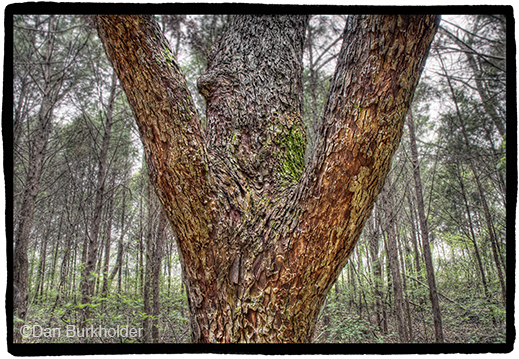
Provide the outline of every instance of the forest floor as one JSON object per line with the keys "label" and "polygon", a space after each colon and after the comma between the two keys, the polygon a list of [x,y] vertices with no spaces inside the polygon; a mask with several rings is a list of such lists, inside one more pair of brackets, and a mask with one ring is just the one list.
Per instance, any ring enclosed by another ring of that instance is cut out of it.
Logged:
{"label": "forest floor", "polygon": [[[382,323],[378,327],[376,318],[372,318],[371,322],[363,318],[359,318],[358,314],[347,314],[340,318],[329,319],[325,316],[318,322],[314,342],[319,343],[403,343],[398,335],[397,323],[394,315],[389,315],[386,327]],[[487,316],[480,316],[472,314],[463,315],[451,313],[451,315],[444,315],[442,319],[444,340],[445,343],[479,344],[498,343],[506,343],[506,321],[488,320]],[[408,343],[435,343],[434,327],[431,314],[424,312],[413,312],[412,318],[411,334],[412,338]],[[405,329],[409,332],[409,321]]]}
{"label": "forest floor", "polygon": [[[359,314],[354,307],[348,310],[346,306],[338,306],[332,302],[325,308],[317,325],[313,343],[402,343],[399,337],[394,313],[386,312],[387,324],[378,326],[375,312],[368,318],[366,311]],[[33,303],[26,324],[35,329],[24,338],[24,343],[141,343],[145,340],[141,336],[134,339],[117,337],[111,338],[93,338],[69,337],[65,335],[68,326],[79,324],[81,316],[81,305],[66,304],[54,306],[54,302]],[[461,343],[465,344],[476,343],[506,343],[506,321],[502,315],[498,321],[495,314],[493,319],[487,311],[464,313],[449,311],[450,307],[446,306],[442,317],[445,343]],[[128,298],[124,296],[111,296],[110,302],[103,300],[93,304],[90,313],[89,326],[111,328],[116,326],[142,328],[146,316],[142,311],[142,301]],[[189,343],[190,337],[187,304],[177,296],[165,305],[158,320],[160,343]],[[412,312],[412,338],[409,343],[435,343],[434,328],[429,310]],[[45,335],[44,328],[61,328],[61,336]],[[408,324],[405,330],[409,331]]]}

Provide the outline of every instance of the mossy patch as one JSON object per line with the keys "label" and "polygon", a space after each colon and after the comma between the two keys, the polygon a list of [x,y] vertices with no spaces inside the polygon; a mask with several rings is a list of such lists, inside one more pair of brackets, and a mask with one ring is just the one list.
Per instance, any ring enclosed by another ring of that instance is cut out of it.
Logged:
{"label": "mossy patch", "polygon": [[171,66],[175,66],[175,58],[168,47],[164,47],[164,53],[163,51],[164,58],[166,63]]}
{"label": "mossy patch", "polygon": [[304,169],[304,157],[306,146],[306,138],[302,129],[294,126],[290,130],[289,132],[284,135],[278,136],[283,138],[279,141],[279,145],[283,152],[279,159],[280,166],[279,170],[284,181],[295,182],[299,181]]}

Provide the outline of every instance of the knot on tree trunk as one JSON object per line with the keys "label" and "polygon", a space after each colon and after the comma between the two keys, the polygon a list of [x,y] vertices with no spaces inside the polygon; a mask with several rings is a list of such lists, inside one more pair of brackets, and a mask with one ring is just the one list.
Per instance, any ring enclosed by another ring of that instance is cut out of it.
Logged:
{"label": "knot on tree trunk", "polygon": [[233,81],[229,78],[225,76],[219,75],[211,71],[208,71],[200,76],[197,80],[197,87],[199,92],[204,98],[208,102],[210,102],[217,90],[220,89],[224,92],[231,89]]}

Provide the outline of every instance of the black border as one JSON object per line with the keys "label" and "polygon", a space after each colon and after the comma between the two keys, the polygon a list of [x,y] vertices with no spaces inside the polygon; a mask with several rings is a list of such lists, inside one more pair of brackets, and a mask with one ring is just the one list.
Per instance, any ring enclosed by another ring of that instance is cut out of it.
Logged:
{"label": "black border", "polygon": [[[514,348],[516,334],[514,318],[515,280],[515,236],[517,189],[517,110],[515,20],[513,14],[513,7],[509,5],[441,6],[348,6],[326,5],[292,5],[229,3],[216,4],[212,3],[92,3],[26,2],[6,5],[5,10],[4,73],[2,119],[3,153],[4,164],[7,268],[8,268],[6,299],[7,343],[8,352],[15,356],[43,356],[109,354],[161,354],[172,353],[255,354],[282,355],[289,354],[420,354],[460,353],[510,353]],[[12,18],[13,14],[49,14],[47,13],[66,14],[123,13],[128,14],[146,13],[163,14],[169,13],[190,14],[258,14],[308,13],[333,14],[344,13],[348,14],[365,13],[376,14],[415,13],[456,14],[497,13],[505,15],[507,19],[507,131],[507,157],[508,205],[511,210],[507,209],[507,287],[508,296],[507,305],[507,339],[505,344],[216,344],[13,344],[12,290],[13,242],[7,239],[13,238],[13,189],[12,122],[12,104],[13,99],[12,78],[13,59],[11,55],[13,43]]]}

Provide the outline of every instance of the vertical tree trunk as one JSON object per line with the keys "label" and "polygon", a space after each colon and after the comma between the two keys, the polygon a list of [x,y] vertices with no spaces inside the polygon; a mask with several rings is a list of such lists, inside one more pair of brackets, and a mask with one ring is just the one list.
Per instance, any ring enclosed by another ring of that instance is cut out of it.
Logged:
{"label": "vertical tree trunk", "polygon": [[[54,211],[55,207],[52,202],[48,201],[48,205],[51,209],[51,210],[48,216],[48,221],[47,221],[45,230],[41,238],[40,248],[39,255],[39,262],[37,272],[37,282],[35,288],[33,300],[37,300],[37,298],[43,299],[44,291],[44,285],[46,269],[47,261],[47,250],[49,239],[51,233],[52,227],[52,219],[54,215]],[[37,254],[38,252],[36,249],[35,251]]]}
{"label": "vertical tree trunk", "polygon": [[[88,250],[84,270],[82,274],[81,290],[82,298],[81,303],[85,304],[90,302],[93,291],[95,265],[97,257],[99,232],[103,210],[105,193],[105,181],[107,173],[107,157],[111,136],[113,120],[113,109],[115,100],[117,84],[117,77],[114,71],[112,76],[112,80],[108,102],[104,110],[106,120],[101,148],[99,155],[97,181],[95,193],[95,201],[92,222],[92,226],[89,233],[87,233],[88,241]],[[88,305],[83,309],[82,318],[82,322],[85,322],[89,315]]]}
{"label": "vertical tree trunk", "polygon": [[[110,202],[109,207],[109,217],[106,232],[105,246],[104,255],[104,262],[102,271],[103,273],[103,279],[101,292],[103,297],[106,297],[108,293],[109,273],[109,267],[111,247],[112,242],[111,238],[112,234],[112,224],[114,212],[113,207],[113,203]],[[124,210],[125,198],[123,193],[123,208],[122,210],[124,218]],[[124,221],[123,223],[123,227],[120,231],[124,231]]]}
{"label": "vertical tree trunk", "polygon": [[151,304],[153,293],[152,282],[155,260],[155,248],[156,234],[154,230],[154,223],[155,213],[157,209],[155,202],[153,199],[153,193],[152,184],[148,181],[148,217],[147,221],[148,225],[145,244],[146,246],[146,260],[144,270],[144,280],[142,290],[144,308],[144,312],[147,314],[143,324],[144,330],[144,342],[150,342],[152,332],[151,327],[150,316],[152,312],[152,302]]}
{"label": "vertical tree trunk", "polygon": [[133,109],[141,133],[151,180],[176,234],[189,303],[193,342],[306,342],[311,340],[319,312],[327,294],[352,252],[379,192],[402,134],[403,123],[439,20],[438,16],[357,16],[349,18],[345,28],[343,45],[323,119],[317,129],[317,139],[304,166],[305,132],[301,119],[302,101],[302,55],[307,16],[234,16],[228,30],[209,57],[208,71],[197,81],[199,90],[208,103],[205,129],[196,112],[183,75],[157,24],[148,16],[98,16],[98,31]]}
{"label": "vertical tree trunk", "polygon": [[415,216],[414,207],[412,200],[412,193],[408,191],[407,195],[409,208],[410,217],[411,231],[411,238],[414,252],[415,266],[416,275],[419,280],[423,279],[422,278],[421,270],[421,262],[420,260],[421,256],[419,250],[418,236],[415,223]]}
{"label": "vertical tree trunk", "polygon": [[151,335],[153,343],[158,343],[160,338],[159,335],[159,326],[158,328],[160,311],[160,277],[163,253],[163,245],[165,236],[166,224],[167,219],[163,210],[160,208],[159,213],[158,226],[155,238],[153,261],[154,261],[152,273],[152,282],[153,296],[152,309],[151,313],[154,318],[152,322],[152,328]]}
{"label": "vertical tree trunk", "polygon": [[474,226],[471,213],[466,194],[465,189],[464,183],[459,170],[459,164],[457,164],[457,170],[458,178],[460,185],[462,198],[467,215],[470,233],[470,239],[472,243],[474,248],[474,252],[478,265],[480,271],[481,279],[483,286],[486,299],[490,298],[488,288],[486,277],[483,264],[478,246],[476,241],[476,237],[474,231]]}
{"label": "vertical tree trunk", "polygon": [[[405,315],[407,322],[407,341],[412,343],[413,339],[412,317],[411,315],[410,306],[409,293],[407,283],[407,279],[406,269],[409,268],[408,263],[404,258],[405,258],[404,250],[402,244],[402,237],[401,239],[398,223],[396,220],[395,222],[397,241],[397,245],[398,251],[400,255],[400,265],[402,269],[402,287],[405,299],[404,304],[404,309]],[[410,250],[406,251],[410,253]]]}
{"label": "vertical tree trunk", "polygon": [[[405,317],[403,293],[400,269],[398,258],[397,242],[394,225],[395,225],[395,216],[391,199],[386,186],[385,188],[382,193],[382,198],[384,205],[385,220],[387,236],[387,243],[386,245],[391,273],[393,288],[396,318],[397,320],[397,327],[400,341],[404,343],[408,341],[405,323]],[[390,182],[386,180],[386,185],[389,186]]]}
{"label": "vertical tree trunk", "polygon": [[415,131],[414,122],[411,111],[409,111],[407,125],[408,123],[413,169],[413,174],[415,186],[416,201],[422,238],[423,251],[427,275],[427,280],[429,287],[429,293],[432,306],[436,342],[440,343],[444,342],[441,311],[440,310],[433,265],[429,241],[429,236],[422,193],[423,193],[421,181],[417,150],[416,145]]}
{"label": "vertical tree trunk", "polygon": [[60,216],[58,230],[58,232],[53,243],[54,246],[52,250],[54,254],[53,256],[51,268],[51,272],[50,276],[49,285],[51,288],[55,288],[56,268],[58,261],[58,257],[61,247],[61,240],[62,230],[63,220],[64,222],[63,216]]}
{"label": "vertical tree trunk", "polygon": [[372,263],[372,267],[374,287],[374,292],[377,324],[381,332],[383,332],[383,324],[382,326],[383,318],[384,304],[382,300],[382,293],[380,287],[382,284],[382,279],[381,266],[378,254],[379,252],[379,241],[376,223],[377,217],[377,206],[374,210],[372,218],[373,225],[369,227],[372,229],[369,236],[369,251]]}

